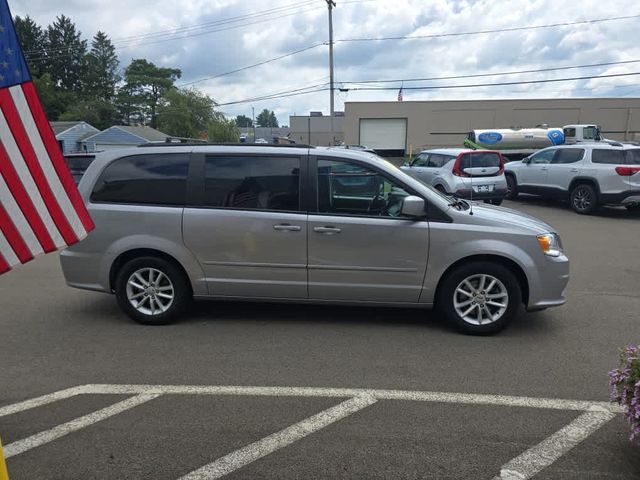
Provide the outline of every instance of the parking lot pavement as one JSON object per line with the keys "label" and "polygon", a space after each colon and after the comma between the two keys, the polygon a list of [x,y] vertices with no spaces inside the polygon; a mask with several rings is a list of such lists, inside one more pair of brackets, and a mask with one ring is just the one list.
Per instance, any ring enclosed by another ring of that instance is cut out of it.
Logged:
{"label": "parking lot pavement", "polygon": [[[523,316],[501,335],[478,338],[458,335],[434,313],[412,310],[222,303],[198,303],[183,323],[159,328],[139,326],[122,316],[111,296],[66,288],[55,256],[43,257],[0,278],[0,409],[42,395],[86,384],[237,385],[382,389],[516,396],[599,402],[607,401],[607,372],[617,364],[617,348],[638,339],[640,217],[620,209],[607,209],[595,216],[581,217],[561,205],[527,198],[505,204],[539,217],[557,227],[573,264],[567,306]],[[257,455],[251,445],[278,449],[231,472],[228,478],[492,478],[512,460],[541,445],[561,456],[534,477],[548,479],[640,479],[640,462],[636,447],[629,445],[627,425],[616,415],[568,450],[555,434],[570,425],[582,432],[581,411],[496,405],[378,399],[339,406],[350,398],[319,396],[160,395],[133,406],[123,403],[133,395],[117,393],[84,394],[0,417],[0,435],[10,454],[16,445],[34,445],[33,438],[54,439],[8,458],[11,478],[177,478],[224,458],[218,466]],[[120,404],[104,418],[93,415]]]}

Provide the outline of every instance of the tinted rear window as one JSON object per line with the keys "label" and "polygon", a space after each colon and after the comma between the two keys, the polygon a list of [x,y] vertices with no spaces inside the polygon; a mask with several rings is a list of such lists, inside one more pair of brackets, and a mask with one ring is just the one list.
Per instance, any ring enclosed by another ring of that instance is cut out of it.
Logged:
{"label": "tinted rear window", "polygon": [[108,165],[101,175],[95,186],[90,199],[96,202],[159,205],[184,205],[186,194],[186,185],[189,163],[188,156],[183,154],[152,154],[127,157],[119,159]]}
{"label": "tinted rear window", "polygon": [[636,165],[640,165],[640,149],[631,149],[625,151],[626,155],[626,163],[629,164]]}
{"label": "tinted rear window", "polygon": [[206,158],[205,169],[205,189],[204,204],[211,207],[287,211],[299,211],[299,194],[300,160],[296,157],[222,157],[212,156]]}
{"label": "tinted rear window", "polygon": [[500,167],[500,156],[495,153],[469,153],[463,155],[461,159],[460,168],[463,170],[471,167],[475,168]]}
{"label": "tinted rear window", "polygon": [[609,164],[625,164],[625,153],[623,150],[603,149],[594,149],[592,152],[592,163]]}

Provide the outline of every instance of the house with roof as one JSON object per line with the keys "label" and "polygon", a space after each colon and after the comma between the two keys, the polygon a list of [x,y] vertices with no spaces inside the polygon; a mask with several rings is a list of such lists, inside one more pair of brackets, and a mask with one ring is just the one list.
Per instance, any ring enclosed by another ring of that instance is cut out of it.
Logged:
{"label": "house with roof", "polygon": [[83,121],[52,121],[50,124],[60,147],[64,154],[79,153],[84,151],[82,141],[87,137],[100,132],[98,129]]}
{"label": "house with roof", "polygon": [[171,136],[147,126],[130,126],[118,125],[106,129],[86,137],[82,140],[83,148],[89,152],[94,152],[135,146],[151,142],[164,142]]}

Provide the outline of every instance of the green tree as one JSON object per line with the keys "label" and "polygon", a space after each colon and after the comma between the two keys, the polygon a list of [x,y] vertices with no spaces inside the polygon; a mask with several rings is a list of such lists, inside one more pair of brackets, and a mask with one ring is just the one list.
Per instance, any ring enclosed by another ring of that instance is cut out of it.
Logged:
{"label": "green tree", "polygon": [[110,101],[115,96],[115,88],[120,78],[118,74],[119,62],[115,49],[111,41],[105,33],[98,31],[93,39],[90,52],[87,55],[87,70],[84,83],[85,83],[84,94],[90,98],[94,98],[106,101]]}
{"label": "green tree", "polygon": [[256,124],[260,127],[269,127],[278,128],[278,122],[276,117],[273,111],[269,111],[268,109],[264,109],[258,116],[256,119]]}
{"label": "green tree", "polygon": [[210,142],[219,143],[238,143],[240,137],[239,132],[234,119],[226,119],[223,114],[216,112],[215,117],[209,124],[208,133],[208,138]]}
{"label": "green tree", "polygon": [[174,82],[181,77],[181,70],[172,68],[158,67],[145,59],[137,59],[132,61],[125,71],[125,87],[129,98],[133,100],[132,104],[135,108],[137,115],[142,119],[144,124],[149,123],[151,127],[156,128],[158,121],[157,114],[159,106],[164,103],[166,92],[174,87]]}
{"label": "green tree", "polygon": [[59,120],[80,121],[84,121],[101,130],[111,127],[118,122],[118,113],[112,102],[100,99],[89,99],[77,102],[67,108],[66,111],[59,116]]}
{"label": "green tree", "polygon": [[86,55],[87,51],[87,41],[81,39],[81,33],[76,28],[75,24],[66,16],[60,15],[52,25],[48,26],[46,34],[46,70],[50,75],[55,84],[68,91],[80,91],[83,87],[82,83],[87,67]]}
{"label": "green tree", "polygon": [[199,138],[206,134],[210,123],[216,120],[216,114],[214,110],[215,102],[211,97],[195,89],[180,90],[176,89],[167,90],[165,97],[166,103],[158,106],[158,128],[167,134],[178,137]]}
{"label": "green tree", "polygon": [[23,51],[25,55],[30,72],[33,77],[40,77],[46,69],[45,56],[46,37],[43,29],[28,15],[23,18],[16,15],[14,20],[17,36]]}
{"label": "green tree", "polygon": [[55,84],[50,74],[46,73],[39,78],[34,78],[33,81],[42,103],[48,119],[52,121],[58,120],[61,115],[73,104],[77,101],[77,95],[72,92],[68,92],[63,90]]}
{"label": "green tree", "polygon": [[237,126],[242,128],[251,127],[253,126],[253,122],[252,119],[244,115],[238,115],[235,121]]}

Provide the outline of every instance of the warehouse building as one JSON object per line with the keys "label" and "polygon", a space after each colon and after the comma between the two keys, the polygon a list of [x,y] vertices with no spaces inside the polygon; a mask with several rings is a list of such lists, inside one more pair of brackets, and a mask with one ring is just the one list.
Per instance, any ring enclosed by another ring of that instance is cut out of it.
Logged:
{"label": "warehouse building", "polygon": [[377,102],[347,102],[345,106],[344,143],[365,145],[385,155],[396,156],[426,148],[453,146],[460,147],[469,132],[474,129],[529,127],[545,124],[551,127],[560,127],[564,125],[585,123],[601,125],[604,138],[632,141],[640,141],[640,98],[575,98],[571,99],[530,99],[435,101]]}

